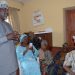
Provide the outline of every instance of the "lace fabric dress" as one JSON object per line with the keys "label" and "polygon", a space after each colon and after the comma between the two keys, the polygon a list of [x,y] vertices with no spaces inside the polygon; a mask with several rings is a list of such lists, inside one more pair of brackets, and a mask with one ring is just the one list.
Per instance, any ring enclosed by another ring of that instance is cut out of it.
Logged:
{"label": "lace fabric dress", "polygon": [[26,47],[23,47],[19,45],[19,47],[18,45],[16,49],[17,57],[18,60],[20,64],[19,68],[20,66],[21,70],[21,75],[41,75],[39,63],[37,62],[35,57],[32,51],[30,50],[28,50],[26,54],[23,56],[23,53],[26,49]]}

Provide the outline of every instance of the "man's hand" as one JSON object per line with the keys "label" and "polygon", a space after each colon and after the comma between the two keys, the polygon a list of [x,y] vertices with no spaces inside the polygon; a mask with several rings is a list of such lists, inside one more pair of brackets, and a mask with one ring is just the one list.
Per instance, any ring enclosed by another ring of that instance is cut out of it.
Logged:
{"label": "man's hand", "polygon": [[16,42],[19,38],[19,36],[18,32],[15,31],[6,35],[8,40],[16,40]]}

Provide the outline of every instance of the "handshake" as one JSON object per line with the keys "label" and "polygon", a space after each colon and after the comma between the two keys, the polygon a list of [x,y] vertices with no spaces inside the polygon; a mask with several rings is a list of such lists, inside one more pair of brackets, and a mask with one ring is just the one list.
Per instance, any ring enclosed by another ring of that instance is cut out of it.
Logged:
{"label": "handshake", "polygon": [[12,40],[19,41],[20,34],[18,32],[14,31],[6,35],[8,40]]}

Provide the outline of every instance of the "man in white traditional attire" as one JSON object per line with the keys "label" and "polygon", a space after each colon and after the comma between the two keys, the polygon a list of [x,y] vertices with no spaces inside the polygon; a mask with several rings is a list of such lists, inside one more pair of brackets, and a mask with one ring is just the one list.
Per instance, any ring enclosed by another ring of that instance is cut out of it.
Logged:
{"label": "man in white traditional attire", "polygon": [[5,21],[6,17],[7,19],[8,13],[8,5],[6,1],[2,0],[0,0],[0,75],[16,75],[16,71],[18,68],[17,60],[16,55],[15,47],[14,40],[17,40],[18,38],[18,33],[13,31],[11,25],[6,22]]}

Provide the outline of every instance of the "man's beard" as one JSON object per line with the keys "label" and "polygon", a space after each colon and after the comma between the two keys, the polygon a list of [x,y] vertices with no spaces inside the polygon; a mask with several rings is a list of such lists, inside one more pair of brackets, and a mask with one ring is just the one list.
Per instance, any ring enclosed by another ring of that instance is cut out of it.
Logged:
{"label": "man's beard", "polygon": [[4,12],[0,12],[0,18],[3,20],[7,19],[8,14]]}

